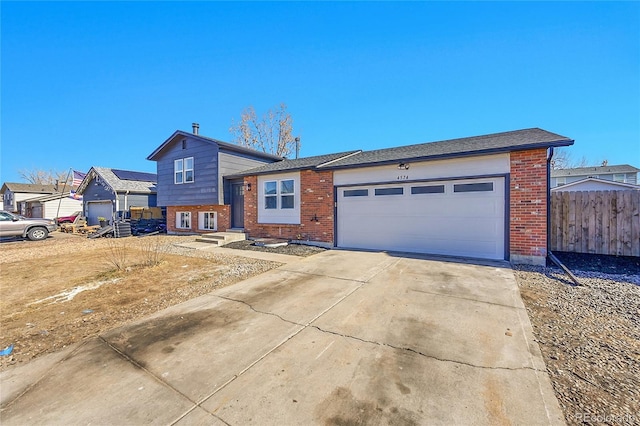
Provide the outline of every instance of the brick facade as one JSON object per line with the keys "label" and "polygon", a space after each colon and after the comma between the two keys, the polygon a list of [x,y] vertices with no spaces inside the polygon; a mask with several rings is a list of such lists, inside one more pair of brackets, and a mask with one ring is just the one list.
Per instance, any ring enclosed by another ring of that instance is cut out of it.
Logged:
{"label": "brick facade", "polygon": [[280,238],[296,240],[303,240],[333,244],[334,234],[334,216],[333,171],[320,171],[302,170],[300,174],[300,186],[301,190],[300,201],[300,224],[293,225],[283,224],[258,224],[258,205],[257,176],[249,176],[244,179],[245,187],[251,184],[252,191],[245,191],[244,204],[244,228],[251,238]]}
{"label": "brick facade", "polygon": [[[198,222],[198,212],[217,212],[217,231],[225,231],[231,227],[230,224],[230,205],[198,205],[196,206],[167,206],[167,232],[171,234],[184,234],[205,233],[214,232],[211,230],[200,230]],[[187,212],[187,211],[191,212],[191,229],[176,228],[176,212]]]}
{"label": "brick facade", "polygon": [[509,201],[510,209],[510,260],[515,263],[523,263],[544,264],[547,253],[547,149],[542,148],[524,151],[518,151],[510,153],[510,197]]}
{"label": "brick facade", "polygon": [[[510,215],[508,219],[509,227],[509,246],[510,260],[515,263],[544,264],[547,253],[547,148],[511,152],[510,157],[510,186],[509,203]],[[253,191],[245,191],[245,230],[251,238],[265,238],[265,237],[312,241],[333,244],[334,238],[334,200],[333,175],[332,171],[316,171],[306,170],[300,172],[301,194],[301,221],[300,225],[274,224],[257,224],[258,210],[257,176],[244,177],[245,188],[250,184]]]}

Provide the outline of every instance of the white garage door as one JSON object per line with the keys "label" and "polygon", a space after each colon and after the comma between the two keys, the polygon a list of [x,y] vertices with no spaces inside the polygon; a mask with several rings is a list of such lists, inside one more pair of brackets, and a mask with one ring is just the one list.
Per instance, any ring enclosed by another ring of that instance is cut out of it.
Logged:
{"label": "white garage door", "polygon": [[475,179],[342,187],[337,190],[337,246],[345,248],[359,248],[437,254],[492,259],[504,259],[505,231],[505,203],[504,178]]}
{"label": "white garage door", "polygon": [[99,224],[98,217],[104,217],[111,221],[112,216],[113,212],[112,201],[107,201],[105,202],[87,202],[88,207],[87,218],[89,225],[95,225]]}

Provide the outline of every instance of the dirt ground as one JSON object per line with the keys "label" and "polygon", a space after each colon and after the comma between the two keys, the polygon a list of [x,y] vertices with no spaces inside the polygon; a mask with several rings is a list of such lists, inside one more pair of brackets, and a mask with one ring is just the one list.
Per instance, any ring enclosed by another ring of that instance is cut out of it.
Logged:
{"label": "dirt ground", "polygon": [[280,265],[279,263],[233,256],[222,256],[209,251],[182,249],[174,245],[184,240],[191,241],[193,237],[156,236],[143,238],[105,239],[90,240],[85,238],[56,232],[45,241],[35,242],[26,241],[4,242],[0,243],[0,350],[14,344],[12,355],[0,357],[0,371],[26,362],[40,355],[59,350],[73,343],[173,305],[237,282]]}

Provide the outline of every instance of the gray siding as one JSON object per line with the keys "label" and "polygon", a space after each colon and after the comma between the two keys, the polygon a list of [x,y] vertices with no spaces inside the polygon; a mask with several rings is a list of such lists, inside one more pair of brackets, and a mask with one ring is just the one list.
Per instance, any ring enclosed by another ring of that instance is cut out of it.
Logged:
{"label": "gray siding", "polygon": [[230,204],[230,185],[225,182],[223,184],[223,176],[237,173],[257,167],[273,161],[258,158],[248,155],[224,150],[220,150],[218,157],[220,173],[218,177],[218,187],[224,189],[219,195],[218,200],[219,204]]}
{"label": "gray siding", "polygon": [[[595,172],[590,175],[568,176],[565,177],[566,181],[565,184],[567,184],[582,180],[586,178],[591,177],[609,181],[614,181],[614,173],[605,173],[599,174]],[[625,183],[637,184],[637,173],[618,173],[621,174],[625,174],[626,176]],[[551,177],[551,187],[554,187],[558,186],[557,181],[558,177]],[[560,177],[561,180],[564,177]]]}
{"label": "gray siding", "polygon": [[[83,212],[86,216],[88,212],[88,203],[92,201],[115,201],[115,195],[112,191],[96,181],[94,178],[87,186],[82,194],[83,198]],[[115,211],[115,205],[111,204],[113,205]]]}
{"label": "gray siding", "polygon": [[115,194],[109,189],[98,183],[94,178],[87,186],[82,195],[85,203],[88,201],[107,200],[115,200]]}
{"label": "gray siding", "polygon": [[[210,204],[217,204],[218,196],[218,164],[217,160],[218,154],[218,148],[216,144],[204,142],[186,137],[178,137],[174,143],[167,148],[161,158],[157,162],[157,206],[176,206]],[[194,157],[194,183],[174,184],[174,160],[188,157]],[[186,148],[182,149],[182,139],[186,139]]]}
{"label": "gray siding", "polygon": [[121,211],[128,211],[130,207],[156,207],[156,198],[157,198],[155,194],[130,194],[126,195],[123,193],[118,193],[118,206]]}
{"label": "gray siding", "polygon": [[[164,150],[156,162],[157,166],[157,206],[185,206],[215,204],[225,204],[228,194],[223,182],[223,175],[235,173],[259,166],[271,161],[247,154],[234,151],[219,147],[215,142],[207,142],[179,134]],[[174,160],[194,157],[194,183],[174,184]],[[183,150],[182,140],[186,140],[186,146]]]}

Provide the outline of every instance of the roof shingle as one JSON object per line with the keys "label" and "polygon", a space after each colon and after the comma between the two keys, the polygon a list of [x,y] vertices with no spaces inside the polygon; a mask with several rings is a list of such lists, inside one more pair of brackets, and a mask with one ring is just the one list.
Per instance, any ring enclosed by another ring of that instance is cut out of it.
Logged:
{"label": "roof shingle", "polygon": [[587,176],[595,174],[624,173],[636,173],[640,171],[638,168],[625,164],[623,165],[619,165],[590,167],[586,167],[563,169],[555,169],[551,171],[551,177],[574,176]]}

